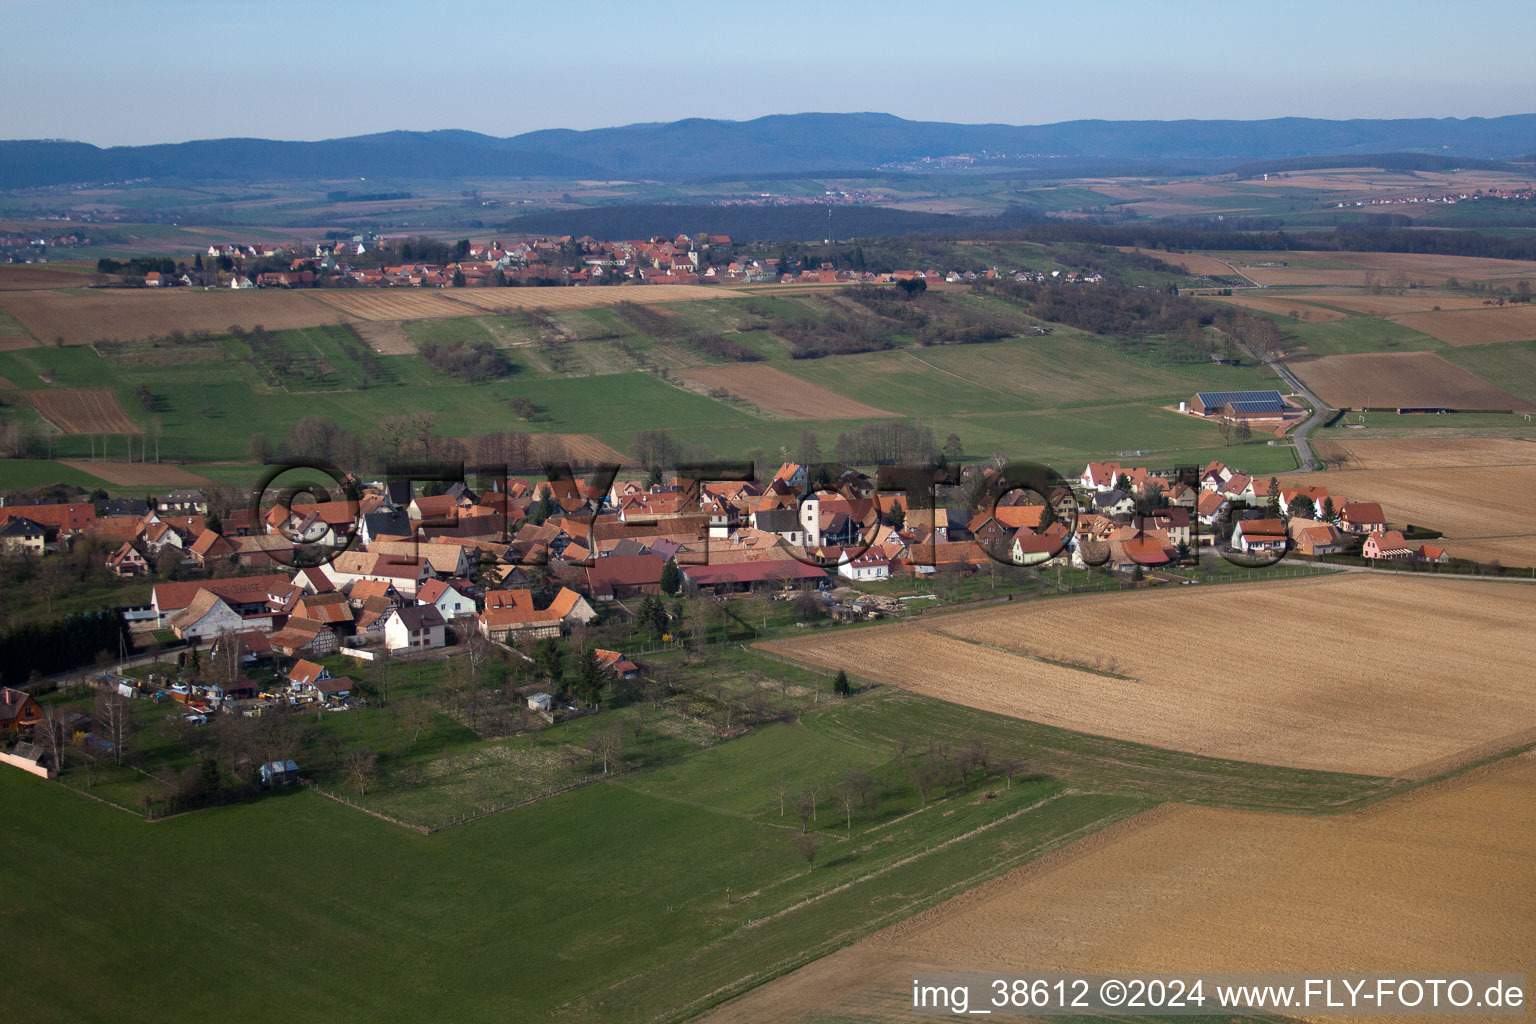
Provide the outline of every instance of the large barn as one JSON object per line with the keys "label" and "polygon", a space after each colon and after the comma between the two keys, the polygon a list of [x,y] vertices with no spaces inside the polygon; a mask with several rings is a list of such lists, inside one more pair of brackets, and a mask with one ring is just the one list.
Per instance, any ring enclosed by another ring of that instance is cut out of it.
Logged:
{"label": "large barn", "polygon": [[1251,421],[1282,421],[1300,416],[1304,411],[1288,404],[1280,392],[1272,390],[1260,391],[1197,392],[1189,406],[1189,411],[1199,416]]}

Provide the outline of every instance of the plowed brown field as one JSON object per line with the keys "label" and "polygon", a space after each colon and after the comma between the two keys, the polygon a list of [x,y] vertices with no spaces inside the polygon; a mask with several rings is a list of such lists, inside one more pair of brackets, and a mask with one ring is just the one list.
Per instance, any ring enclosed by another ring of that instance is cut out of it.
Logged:
{"label": "plowed brown field", "polygon": [[1376,439],[1312,441],[1320,457],[1331,462],[1342,457],[1345,461],[1339,468],[1365,470],[1450,468],[1476,466],[1536,466],[1536,442],[1517,438],[1438,438]]}
{"label": "plowed brown field", "polygon": [[776,415],[797,419],[852,419],[889,417],[895,414],[847,398],[825,387],[809,382],[771,366],[761,363],[695,368],[681,372],[683,376],[711,389],[722,389],[751,404]]}
{"label": "plowed brown field", "polygon": [[1188,274],[1204,276],[1236,276],[1234,272],[1227,264],[1216,258],[1198,253],[1170,253],[1165,251],[1144,249],[1129,247],[1119,247],[1124,251],[1152,257],[1174,266],[1182,267]]}
{"label": "plowed brown field", "polygon": [[[615,463],[623,465],[628,462],[628,457],[623,453],[589,434],[568,434],[549,433],[528,435],[532,447],[532,457],[535,462],[568,462],[575,466],[590,466]],[[463,438],[462,441],[474,451],[475,438]]]}
{"label": "plowed brown field", "polygon": [[26,396],[41,415],[66,434],[121,434],[142,432],[142,428],[129,419],[112,390],[108,388],[60,388],[27,391]]}
{"label": "plowed brown field", "polygon": [[1202,297],[1215,301],[1255,310],[1288,317],[1294,312],[1300,321],[1325,322],[1348,318],[1348,314],[1318,306],[1298,299],[1266,295],[1260,296],[1244,294],[1237,294],[1228,296],[1211,295]]}
{"label": "plowed brown field", "polygon": [[824,666],[851,669],[864,676],[945,700],[1065,728],[1211,756],[1321,770],[1413,777],[1518,734],[1536,739],[1536,689],[1529,682],[1529,665],[1536,656],[1536,587],[1468,581],[1344,575],[1274,583],[1186,588],[1010,605],[904,623],[769,642],[776,653]]}
{"label": "plowed brown field", "polygon": [[128,340],[166,335],[175,330],[222,332],[234,324],[248,329],[259,324],[270,330],[313,326],[347,320],[343,314],[302,292],[282,291],[205,292],[181,289],[100,290],[84,294],[44,290],[0,292],[0,308],[4,308],[38,338],[48,341],[61,336],[68,345],[83,345],[98,340]]}
{"label": "plowed brown field", "polygon": [[1536,305],[1518,305],[1496,308],[1471,309],[1445,312],[1419,312],[1394,317],[1395,322],[1429,335],[1454,346],[1470,346],[1536,339]]}
{"label": "plowed brown field", "polygon": [[69,287],[87,287],[90,283],[90,274],[53,267],[30,265],[10,265],[0,264],[0,290],[26,290]]}
{"label": "plowed brown field", "polygon": [[[1336,818],[1303,818],[1180,806],[1158,808],[1027,865],[763,986],[706,1016],[709,1024],[911,1021],[911,979],[915,972],[1027,971],[1165,975],[1175,972],[1307,972],[1319,970],[1445,977],[1444,972],[1536,972],[1536,859],[1531,858],[1530,837],[1536,834],[1536,760],[1528,754],[1360,812]],[[1507,1017],[1459,1017],[1491,1024]],[[1397,1019],[1371,1015],[1362,1022]]]}
{"label": "plowed brown field", "polygon": [[1536,405],[1503,391],[1433,353],[1374,353],[1294,358],[1288,365],[1306,385],[1334,408],[1363,408],[1440,407],[1465,410],[1497,410],[1532,411]]}
{"label": "plowed brown field", "polygon": [[1370,315],[1393,315],[1405,313],[1433,311],[1436,306],[1443,310],[1473,309],[1483,307],[1482,299],[1459,296],[1449,296],[1420,292],[1396,295],[1335,294],[1331,292],[1320,292],[1313,295],[1316,301]]}

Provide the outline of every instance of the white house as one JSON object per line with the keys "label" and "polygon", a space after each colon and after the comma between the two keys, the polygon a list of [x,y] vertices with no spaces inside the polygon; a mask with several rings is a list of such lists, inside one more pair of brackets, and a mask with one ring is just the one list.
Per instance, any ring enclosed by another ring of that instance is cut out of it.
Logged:
{"label": "white house", "polygon": [[445,619],[434,606],[417,604],[394,609],[384,624],[385,646],[391,651],[427,650],[439,648],[445,645]]}
{"label": "white house", "polygon": [[1278,519],[1251,519],[1239,521],[1234,527],[1231,542],[1232,548],[1245,553],[1265,553],[1284,552],[1288,546],[1289,539],[1285,523]]}
{"label": "white house", "polygon": [[890,575],[890,563],[889,559],[870,553],[866,553],[854,559],[840,563],[837,570],[839,575],[855,581],[871,581],[888,579]]}
{"label": "white house", "polygon": [[[247,623],[245,619],[218,595],[210,590],[200,590],[190,604],[169,619],[169,627],[180,638],[194,642],[248,629],[262,627]],[[270,628],[271,621],[269,616],[265,621],[264,628]]]}
{"label": "white house", "polygon": [[477,611],[475,601],[450,584],[436,579],[431,579],[424,582],[417,591],[416,598],[418,604],[434,606],[446,622],[456,618],[474,616]]}

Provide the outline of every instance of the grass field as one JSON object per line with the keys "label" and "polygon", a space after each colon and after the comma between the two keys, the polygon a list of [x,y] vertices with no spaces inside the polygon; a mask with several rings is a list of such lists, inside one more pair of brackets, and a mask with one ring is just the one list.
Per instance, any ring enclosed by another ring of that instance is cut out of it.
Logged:
{"label": "grass field", "polygon": [[[19,872],[11,885],[11,912],[39,924],[12,960],[34,983],[10,993],[14,1013],[78,1020],[168,1018],[266,1020],[272,976],[306,995],[304,1017],[381,1020],[482,1019],[617,1021],[679,1019],[1166,799],[1311,811],[1339,809],[1386,793],[1382,781],[1218,761],[1052,730],[879,688],[702,750],[659,769],[637,771],[425,838],[304,791],[150,824],[19,772],[0,774],[0,797],[7,809],[0,848],[8,863],[49,864],[71,880],[66,888],[42,871]],[[907,782],[905,765],[930,741],[970,742],[1025,756],[1027,768],[1010,786],[995,776],[920,801]],[[851,829],[826,795],[811,831],[822,845],[812,867],[797,855],[798,821],[780,813],[774,783],[828,785],[854,768],[870,772],[881,789],[879,808],[855,812]],[[221,984],[168,986],[135,957],[84,956],[129,928],[171,948],[198,949],[199,965]],[[242,885],[177,885],[183,864],[249,864],[254,849],[275,869]],[[508,965],[538,962],[537,980]],[[78,892],[112,895],[82,903]]]}
{"label": "grass field", "polygon": [[1529,792],[1536,783],[1536,760],[1528,754],[1356,814],[1322,821],[1183,807],[1159,808],[1009,874],[780,979],[705,1017],[709,1024],[808,1024],[827,1020],[910,1021],[910,978],[917,971],[1031,970],[1125,975],[1176,972],[1311,971],[1318,962],[1338,971],[1405,973],[1536,970],[1536,876],[1527,845],[1536,823]]}
{"label": "grass field", "polygon": [[92,489],[109,486],[108,481],[94,475],[56,461],[40,460],[2,459],[0,463],[0,491],[23,490],[58,483],[62,483]]}
{"label": "grass field", "polygon": [[[1447,581],[1346,576],[1217,588],[1099,596],[934,617],[913,623],[769,642],[767,648],[800,661],[856,669],[867,676],[931,696],[1057,726],[1208,755],[1315,769],[1410,777],[1426,775],[1445,764],[1521,733],[1536,740],[1536,696],[1523,681],[1522,663],[1536,652],[1536,641],[1522,625],[1536,615],[1536,588]],[[1239,656],[1231,667],[1213,668],[1208,653],[1213,637],[1243,637],[1245,648],[1257,634],[1304,645],[1305,657]],[[1467,693],[1464,666],[1482,664],[1476,695]],[[1373,639],[1366,657],[1357,639],[1367,631]]]}

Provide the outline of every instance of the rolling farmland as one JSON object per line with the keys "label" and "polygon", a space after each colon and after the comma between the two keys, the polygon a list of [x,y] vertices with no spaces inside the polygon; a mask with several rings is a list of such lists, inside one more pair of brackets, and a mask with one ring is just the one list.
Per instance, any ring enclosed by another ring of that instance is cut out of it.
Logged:
{"label": "rolling farmland", "polygon": [[1418,312],[1394,317],[1395,322],[1429,335],[1454,346],[1470,346],[1536,339],[1536,306],[1518,305],[1502,307],[1435,312]]}
{"label": "rolling farmland", "polygon": [[903,1021],[912,1020],[910,978],[915,971],[1037,970],[1112,973],[1311,971],[1324,962],[1331,970],[1361,972],[1536,971],[1536,873],[1528,842],[1536,830],[1536,757],[1528,754],[1344,817],[1315,819],[1168,805],[1143,814],[990,882],[764,986],[705,1017],[708,1024],[753,1024],[828,1020]]}
{"label": "rolling farmland", "polygon": [[1289,366],[1310,389],[1335,408],[1443,407],[1464,410],[1502,410],[1529,411],[1536,408],[1532,403],[1513,396],[1431,352],[1369,353],[1296,358],[1289,361]]}
{"label": "rolling farmland", "polygon": [[[914,622],[769,642],[774,652],[822,666],[852,669],[863,676],[950,701],[1074,730],[1207,755],[1311,769],[1415,777],[1521,734],[1536,739],[1536,693],[1525,680],[1536,649],[1536,588],[1447,580],[1405,580],[1346,575],[1276,583],[1098,596],[986,609]],[[1307,672],[1290,655],[1238,657],[1231,667],[1213,668],[1212,644],[1227,636],[1269,638],[1259,649],[1275,652],[1288,639],[1305,638]],[[1484,666],[1474,693],[1468,691],[1466,665]],[[1373,643],[1364,650],[1357,637],[1369,633]]]}
{"label": "rolling farmland", "polygon": [[1437,306],[1442,310],[1475,309],[1484,307],[1484,299],[1462,296],[1444,295],[1419,291],[1401,295],[1374,295],[1335,292],[1313,293],[1313,298],[1329,305],[1369,315],[1379,315],[1388,316],[1405,313],[1433,311]]}
{"label": "rolling farmland", "polygon": [[303,293],[282,291],[195,291],[188,289],[117,289],[78,293],[54,290],[0,292],[0,306],[23,324],[38,339],[63,338],[65,345],[86,345],[98,340],[127,340],[167,335],[173,331],[222,333],[234,324],[248,328],[260,324],[270,330],[313,326],[346,321],[347,316]]}

